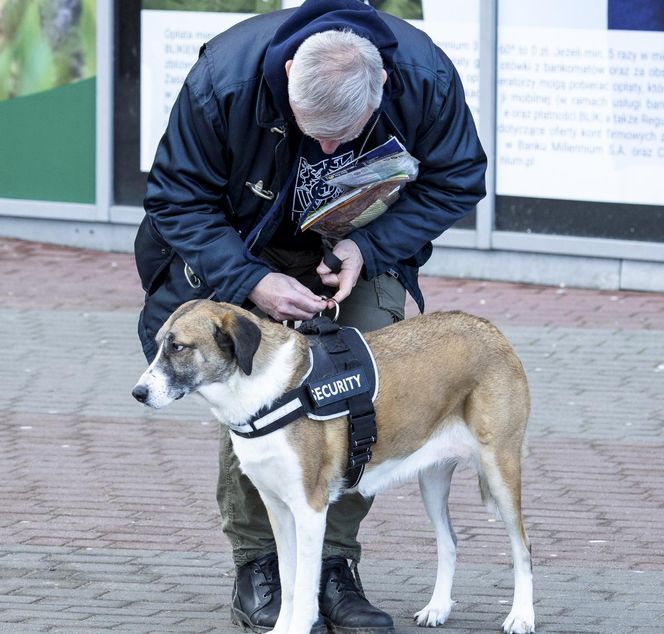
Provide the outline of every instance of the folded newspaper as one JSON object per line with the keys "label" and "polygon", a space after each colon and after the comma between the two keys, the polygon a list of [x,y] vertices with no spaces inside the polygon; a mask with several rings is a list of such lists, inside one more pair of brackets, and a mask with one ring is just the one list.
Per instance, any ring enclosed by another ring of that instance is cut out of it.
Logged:
{"label": "folded newspaper", "polygon": [[326,184],[339,187],[344,192],[329,203],[303,214],[300,226],[302,231],[311,229],[327,237],[342,239],[354,229],[364,226],[385,212],[392,203],[396,201],[403,186],[417,177],[419,161],[413,157],[395,137],[391,137],[387,142],[359,157],[349,165],[329,173],[324,177]]}

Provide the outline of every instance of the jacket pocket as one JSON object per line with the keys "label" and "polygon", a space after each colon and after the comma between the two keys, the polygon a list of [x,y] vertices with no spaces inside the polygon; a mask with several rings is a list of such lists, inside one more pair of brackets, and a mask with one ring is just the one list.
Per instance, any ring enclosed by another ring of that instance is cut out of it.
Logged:
{"label": "jacket pocket", "polygon": [[147,214],[140,224],[134,243],[135,258],[137,270],[143,290],[149,295],[153,293],[160,283],[175,254],[173,250],[163,239],[153,226]]}

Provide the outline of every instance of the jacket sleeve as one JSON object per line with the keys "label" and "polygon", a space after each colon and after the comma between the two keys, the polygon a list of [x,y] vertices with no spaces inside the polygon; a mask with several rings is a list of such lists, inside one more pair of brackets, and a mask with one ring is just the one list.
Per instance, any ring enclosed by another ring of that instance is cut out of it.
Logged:
{"label": "jacket sleeve", "polygon": [[418,178],[406,187],[399,198],[386,213],[368,225],[353,232],[349,237],[360,247],[364,260],[366,278],[371,279],[387,271],[398,262],[407,260],[472,210],[485,195],[485,175],[487,160],[480,143],[470,111],[466,104],[461,80],[450,63],[451,72],[437,77],[435,95],[423,116],[421,129],[411,151],[420,161]]}
{"label": "jacket sleeve", "polygon": [[154,163],[149,175],[144,206],[154,225],[166,241],[207,285],[215,290],[218,299],[240,305],[259,281],[270,271],[268,267],[246,258],[241,237],[229,223],[224,203],[229,178],[225,147],[226,127],[216,101],[205,54],[195,65],[186,80],[172,110],[166,131],[158,147]]}

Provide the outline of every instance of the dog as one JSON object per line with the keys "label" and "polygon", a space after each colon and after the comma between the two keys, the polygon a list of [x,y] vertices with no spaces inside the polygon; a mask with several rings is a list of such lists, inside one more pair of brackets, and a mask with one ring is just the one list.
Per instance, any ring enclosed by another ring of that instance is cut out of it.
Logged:
{"label": "dog", "polygon": [[[365,334],[379,370],[380,386],[375,403],[377,438],[371,459],[356,490],[369,497],[389,485],[417,475],[426,511],[435,529],[438,554],[437,575],[431,601],[413,616],[419,626],[443,625],[452,609],[451,588],[455,569],[456,539],[448,513],[448,498],[453,471],[458,463],[470,463],[477,468],[482,500],[501,515],[511,542],[515,581],[513,606],[502,627],[506,634],[534,632],[531,552],[521,513],[521,460],[530,402],[527,379],[520,360],[504,336],[487,320],[456,311],[426,314]],[[150,407],[160,408],[190,393],[200,393],[221,423],[239,426],[290,389],[296,388],[309,369],[309,344],[305,336],[281,324],[262,319],[234,305],[196,299],[177,308],[157,334],[158,354],[133,389],[133,396]],[[344,416],[320,423],[303,416],[278,430],[256,439],[230,434],[242,468],[258,489],[267,509],[275,536],[282,587],[282,607],[273,633],[308,634],[317,618],[321,556],[328,505],[344,492],[348,442],[347,420]]]}

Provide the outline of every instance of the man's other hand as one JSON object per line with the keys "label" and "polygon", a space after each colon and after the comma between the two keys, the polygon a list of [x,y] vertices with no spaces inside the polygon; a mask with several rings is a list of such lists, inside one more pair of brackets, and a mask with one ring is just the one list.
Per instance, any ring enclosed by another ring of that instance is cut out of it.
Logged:
{"label": "man's other hand", "polygon": [[322,260],[316,270],[324,284],[329,287],[337,287],[338,290],[332,299],[339,303],[349,296],[356,283],[361,272],[364,261],[360,250],[356,243],[348,239],[339,242],[333,249],[333,253],[341,262],[341,268],[339,273],[333,273],[329,267]]}
{"label": "man's other hand", "polygon": [[295,279],[285,274],[271,272],[264,277],[254,288],[249,295],[249,299],[262,311],[278,321],[291,320],[304,320],[311,319],[316,314],[326,309],[327,303]]}

